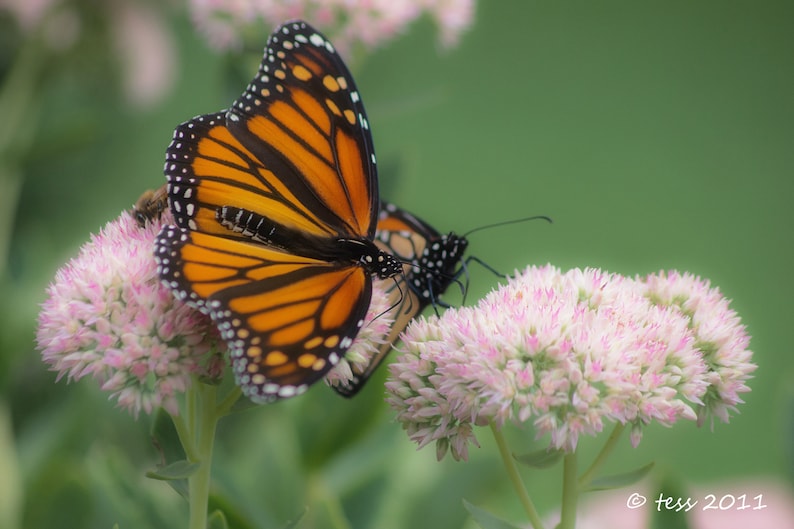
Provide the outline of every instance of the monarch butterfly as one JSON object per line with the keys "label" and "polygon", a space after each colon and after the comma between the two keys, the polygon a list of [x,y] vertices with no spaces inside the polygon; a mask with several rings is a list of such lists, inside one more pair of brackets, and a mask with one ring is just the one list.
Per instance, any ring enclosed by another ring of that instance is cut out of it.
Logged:
{"label": "monarch butterfly", "polygon": [[[347,398],[357,394],[388,354],[401,333],[415,316],[422,312],[428,304],[437,303],[438,299],[458,276],[460,271],[456,266],[460,264],[468,242],[467,238],[451,233],[442,235],[427,223],[393,204],[381,202],[375,241],[376,245],[398,257],[404,263],[402,279],[388,290],[391,309],[395,320],[379,351],[362,370],[353,369],[354,378],[350,382],[332,386],[336,391]],[[135,203],[133,213],[139,225],[144,228],[147,223],[159,218],[167,206],[167,192],[165,184],[158,189],[145,191]]]}
{"label": "monarch butterfly", "polygon": [[176,225],[163,227],[154,245],[160,278],[178,296],[211,316],[229,345],[236,382],[253,402],[263,403],[300,394],[336,364],[358,334],[371,299],[372,274],[384,279],[403,273],[401,262],[374,244],[379,202],[376,165],[370,129],[358,90],[346,66],[329,41],[304,21],[284,23],[270,36],[259,71],[240,98],[225,112],[199,116],[177,127],[166,155],[165,173],[168,181],[168,200]]}
{"label": "monarch butterfly", "polygon": [[[411,320],[430,304],[437,303],[439,298],[459,275],[461,269],[455,267],[462,262],[462,257],[468,245],[466,237],[451,233],[443,235],[422,220],[393,204],[381,201],[375,240],[376,245],[398,257],[404,263],[402,277],[388,291],[391,308],[388,312],[394,314],[394,322],[379,351],[362,370],[353,369],[353,379],[349,382],[331,386],[342,396],[351,397],[358,393],[382,362]],[[165,185],[157,189],[145,191],[135,203],[133,213],[139,225],[144,228],[148,222],[158,219],[167,206],[167,192]]]}
{"label": "monarch butterfly", "polygon": [[353,377],[349,382],[336,384],[332,386],[341,396],[351,397],[358,393],[386,357],[412,319],[430,304],[438,303],[439,297],[460,274],[463,264],[463,255],[468,245],[467,237],[451,233],[443,235],[424,221],[390,203],[383,202],[381,206],[377,227],[376,244],[383,249],[397,256],[404,263],[404,272],[397,284],[388,291],[394,308],[390,311],[394,316],[394,322],[383,344],[362,370],[353,369]]}

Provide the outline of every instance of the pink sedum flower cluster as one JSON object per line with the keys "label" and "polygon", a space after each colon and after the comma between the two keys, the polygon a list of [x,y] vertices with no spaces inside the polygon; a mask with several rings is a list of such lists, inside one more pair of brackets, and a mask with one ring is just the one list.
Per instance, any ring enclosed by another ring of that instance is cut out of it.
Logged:
{"label": "pink sedum flower cluster", "polygon": [[474,15],[474,0],[468,0],[234,0],[189,0],[194,23],[206,36],[211,45],[219,49],[240,48],[241,29],[263,21],[274,27],[288,20],[298,18],[306,20],[323,31],[343,54],[348,53],[354,46],[359,45],[371,50],[403,33],[409,24],[424,14],[429,14],[436,22],[439,27],[441,43],[449,48],[457,43],[461,35],[472,23]]}
{"label": "pink sedum flower cluster", "polygon": [[749,338],[722,294],[700,278],[673,272],[632,279],[594,269],[563,271],[549,265],[527,268],[472,307],[446,311],[442,316],[416,319],[403,334],[403,352],[392,365],[387,387],[388,401],[411,438],[421,447],[435,441],[439,460],[450,450],[455,460],[467,459],[469,443],[477,444],[473,426],[532,422],[539,436],[550,435],[550,447],[573,452],[581,435],[594,435],[602,431],[605,422],[616,422],[632,426],[631,441],[636,446],[641,439],[642,427],[654,421],[669,426],[681,419],[702,420],[711,415],[727,422],[729,413],[741,400],[738,395],[749,390],[745,383],[756,366],[750,363]]}
{"label": "pink sedum flower cluster", "polygon": [[48,296],[39,315],[37,341],[45,362],[61,377],[76,381],[89,375],[98,381],[102,390],[110,392],[120,405],[136,416],[142,411],[148,414],[161,407],[173,415],[178,414],[177,395],[186,391],[193,375],[218,379],[222,374],[224,360],[215,351],[225,348],[211,319],[176,299],[158,278],[153,253],[154,240],[162,225],[171,221],[169,212],[164,214],[162,221],[154,221],[144,228],[140,227],[130,213],[125,212],[82,247],[78,255],[58,271],[47,291]]}
{"label": "pink sedum flower cluster", "polygon": [[729,303],[716,288],[710,288],[710,283],[688,274],[681,275],[675,271],[666,273],[662,272],[645,278],[647,296],[653,304],[674,307],[687,316],[697,341],[696,345],[701,352],[708,369],[707,375],[708,387],[703,399],[704,405],[699,408],[698,424],[703,424],[707,418],[717,417],[723,422],[729,422],[729,411],[735,411],[735,406],[742,402],[739,394],[750,390],[745,384],[747,374],[756,368],[751,364],[752,352],[748,349],[750,338],[741,324],[738,315],[729,308]]}

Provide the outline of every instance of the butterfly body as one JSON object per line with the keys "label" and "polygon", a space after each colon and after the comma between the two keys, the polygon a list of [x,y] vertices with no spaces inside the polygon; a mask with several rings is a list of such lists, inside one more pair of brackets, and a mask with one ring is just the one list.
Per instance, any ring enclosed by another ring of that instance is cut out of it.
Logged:
{"label": "butterfly body", "polygon": [[312,257],[339,264],[356,263],[361,265],[371,274],[383,279],[392,277],[402,272],[402,265],[390,254],[379,249],[372,241],[362,238],[355,239],[340,237],[336,239],[311,235],[295,229],[279,225],[266,217],[257,213],[230,206],[224,206],[216,211],[216,219],[226,228],[250,238],[254,241],[287,250],[294,254]]}
{"label": "butterfly body", "polygon": [[176,225],[163,227],[154,246],[160,277],[175,295],[212,316],[229,348],[236,382],[251,400],[263,403],[300,394],[337,363],[358,333],[371,300],[372,276],[387,278],[402,273],[403,268],[396,258],[374,242],[379,205],[376,164],[369,123],[351,74],[326,38],[304,22],[291,22],[276,29],[270,38],[259,70],[243,94],[227,111],[199,116],[178,126],[166,154],[165,172],[168,182],[168,201]]}

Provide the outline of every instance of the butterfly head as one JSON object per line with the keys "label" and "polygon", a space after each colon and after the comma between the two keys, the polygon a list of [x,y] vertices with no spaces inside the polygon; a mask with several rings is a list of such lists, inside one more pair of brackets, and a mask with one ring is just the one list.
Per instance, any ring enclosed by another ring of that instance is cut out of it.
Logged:
{"label": "butterfly head", "polygon": [[378,249],[374,244],[371,251],[364,254],[360,257],[360,261],[366,270],[380,279],[388,279],[403,273],[403,267],[402,263],[389,253]]}

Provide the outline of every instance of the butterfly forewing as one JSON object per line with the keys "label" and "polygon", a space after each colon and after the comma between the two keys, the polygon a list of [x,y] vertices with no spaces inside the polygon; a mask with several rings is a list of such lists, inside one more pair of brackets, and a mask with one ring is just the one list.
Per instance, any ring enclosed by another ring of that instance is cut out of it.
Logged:
{"label": "butterfly forewing", "polygon": [[303,231],[320,236],[334,235],[338,232],[307,210],[300,210],[295,206],[297,199],[268,165],[245,148],[226,126],[225,112],[197,117],[179,126],[174,133],[174,139],[167,151],[167,160],[165,170],[169,183],[169,198],[177,225],[183,228],[226,235],[228,231],[216,222],[216,209],[231,203],[246,210],[267,212],[267,216],[275,223],[292,226]]}
{"label": "butterfly forewing", "polygon": [[258,74],[228,112],[229,128],[256,157],[267,161],[267,165],[278,175],[290,174],[291,178],[282,178],[287,190],[297,199],[290,202],[304,215],[317,217],[340,233],[357,233],[370,237],[374,235],[377,212],[377,178],[374,153],[368,121],[358,91],[348,70],[327,39],[306,24],[297,22],[284,25],[271,36]]}

